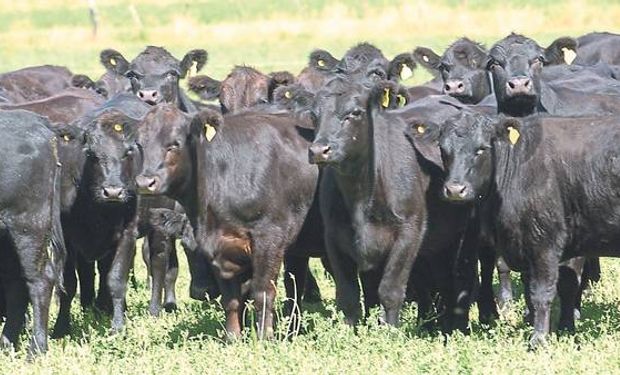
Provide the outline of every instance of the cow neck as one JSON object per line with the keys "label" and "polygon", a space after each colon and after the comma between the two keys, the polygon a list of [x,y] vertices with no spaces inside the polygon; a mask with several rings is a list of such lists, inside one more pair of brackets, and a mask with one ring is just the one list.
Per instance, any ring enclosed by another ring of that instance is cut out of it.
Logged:
{"label": "cow neck", "polygon": [[389,174],[390,168],[386,166],[386,161],[392,160],[389,154],[389,147],[380,147],[381,141],[385,145],[389,144],[385,138],[389,137],[389,129],[376,129],[377,123],[374,118],[374,110],[369,107],[367,111],[369,118],[367,151],[361,155],[354,161],[348,163],[358,168],[348,168],[349,174],[340,173],[340,186],[348,206],[352,209],[356,206],[362,209],[366,216],[372,216],[377,219],[381,218],[394,217],[395,213],[390,208],[386,175]]}
{"label": "cow neck", "polygon": [[185,177],[183,183],[179,185],[177,189],[169,194],[170,198],[174,199],[182,205],[192,225],[194,226],[198,211],[198,188],[197,172],[199,167],[197,164],[197,154],[199,145],[196,144],[193,137],[189,141],[190,153],[190,161],[191,165],[190,170],[190,175]]}
{"label": "cow neck", "polygon": [[513,146],[504,141],[494,140],[493,149],[493,168],[492,173],[493,177],[492,184],[489,195],[494,198],[494,206],[498,209],[508,209],[507,205],[510,201],[514,204],[518,204],[516,198],[528,193],[523,190],[523,183],[527,174],[532,172],[529,164],[529,160],[536,157],[536,149],[542,138],[542,128],[539,124],[535,124],[530,122],[524,128],[517,144]]}

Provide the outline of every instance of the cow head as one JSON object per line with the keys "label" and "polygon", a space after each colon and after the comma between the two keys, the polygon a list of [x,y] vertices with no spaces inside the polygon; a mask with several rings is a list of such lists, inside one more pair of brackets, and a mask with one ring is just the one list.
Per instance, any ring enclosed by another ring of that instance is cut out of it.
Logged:
{"label": "cow head", "polygon": [[179,79],[184,78],[195,62],[197,72],[207,63],[207,51],[200,49],[189,51],[181,61],[172,56],[168,51],[161,47],[149,46],[129,63],[119,52],[112,50],[106,50],[101,53],[102,62],[108,70],[127,77],[130,81],[133,93],[146,103],[153,105],[163,102],[170,103],[176,103],[179,96]]}
{"label": "cow head", "polygon": [[448,121],[440,140],[440,146],[444,167],[448,175],[444,184],[444,197],[448,200],[458,202],[471,202],[486,194],[492,181],[493,173],[493,143],[496,136],[496,126],[492,119],[484,115],[476,113],[463,112]]}
{"label": "cow head", "polygon": [[373,113],[379,112],[404,105],[407,100],[407,94],[405,90],[393,82],[385,80],[369,86],[349,82],[344,79],[328,83],[325,89],[318,93],[315,105],[318,122],[318,127],[314,141],[309,149],[309,162],[315,164],[330,164],[339,165],[345,162],[357,160],[367,156],[372,136],[372,129]]}
{"label": "cow head", "polygon": [[491,88],[486,69],[487,53],[483,46],[466,38],[460,38],[445,51],[443,56],[439,56],[429,48],[419,47],[414,50],[414,56],[417,62],[426,68],[434,75],[440,75],[443,81],[443,93],[454,97],[463,103],[474,104],[479,102],[491,93]]}
{"label": "cow head", "polygon": [[59,123],[52,123],[49,128],[56,134],[58,141],[58,150],[59,158],[62,163],[62,177],[61,181],[62,187],[61,206],[63,210],[69,210],[78,194],[77,187],[81,179],[84,163],[86,159],[83,146],[84,134],[84,130],[76,126]]}
{"label": "cow head", "polygon": [[497,43],[490,50],[487,65],[487,69],[492,73],[495,92],[497,99],[499,112],[508,114],[512,116],[524,116],[535,112],[540,98],[541,88],[541,73],[543,65],[550,65],[563,63],[563,50],[576,48],[576,40],[569,38],[561,38],[556,40],[546,49],[540,46],[532,39],[513,33]]}
{"label": "cow head", "polygon": [[138,142],[144,151],[142,172],[136,178],[136,183],[140,192],[144,194],[162,194],[174,197],[183,193],[190,186],[192,175],[192,120],[202,115],[207,117],[204,113],[212,114],[214,118],[206,118],[202,119],[207,138],[211,139],[211,131],[215,132],[221,121],[220,115],[210,111],[201,112],[194,117],[189,116],[172,105],[165,104],[151,109],[143,119],[139,127]]}
{"label": "cow head", "polygon": [[108,108],[80,120],[80,127],[84,129],[83,143],[86,153],[86,159],[83,178],[89,182],[89,189],[97,201],[104,202],[125,202],[135,196],[135,188],[134,179],[141,163],[140,152],[136,143],[136,127],[138,120],[130,117],[119,110]]}

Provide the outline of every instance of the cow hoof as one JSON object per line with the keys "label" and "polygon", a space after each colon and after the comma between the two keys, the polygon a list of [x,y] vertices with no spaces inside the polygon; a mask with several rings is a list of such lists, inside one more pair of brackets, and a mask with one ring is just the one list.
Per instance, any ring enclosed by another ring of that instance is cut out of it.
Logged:
{"label": "cow hoof", "polygon": [[0,338],[0,350],[5,351],[13,351],[14,349],[13,343],[11,343],[9,339],[5,336],[3,334]]}
{"label": "cow hoof", "polygon": [[536,350],[540,348],[543,348],[547,346],[547,343],[546,334],[538,332],[535,332],[532,336],[529,341],[529,349],[532,350]]}
{"label": "cow hoof", "polygon": [[150,306],[149,308],[149,312],[151,316],[155,317],[159,317],[160,312],[161,308],[158,306]]}
{"label": "cow hoof", "polygon": [[53,339],[59,339],[69,335],[70,334],[70,330],[68,325],[63,325],[59,326],[55,326],[53,331],[50,336]]}
{"label": "cow hoof", "polygon": [[177,310],[177,304],[173,302],[168,302],[170,303],[167,303],[163,306],[165,311],[168,313],[169,313],[173,312]]}

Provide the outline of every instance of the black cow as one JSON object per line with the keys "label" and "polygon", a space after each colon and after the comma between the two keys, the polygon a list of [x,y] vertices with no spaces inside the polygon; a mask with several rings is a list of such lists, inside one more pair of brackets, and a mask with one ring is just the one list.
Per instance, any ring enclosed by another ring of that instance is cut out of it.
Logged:
{"label": "black cow", "polygon": [[593,32],[577,38],[577,44],[576,57],[572,63],[578,65],[594,65],[601,62],[613,65],[620,65],[620,35],[606,32]]}
{"label": "black cow", "polygon": [[[130,79],[133,92],[142,100],[149,104],[172,103],[185,112],[192,112],[196,111],[195,103],[191,101],[179,87],[179,79],[185,77],[194,63],[198,72],[207,62],[207,52],[201,49],[193,50],[187,53],[181,61],[177,60],[164,48],[149,46],[130,63],[118,52],[113,50],[105,50],[101,52],[101,61],[110,73],[126,76]],[[165,238],[161,232],[156,235],[161,241],[154,244],[150,243],[148,235],[144,242],[143,253],[144,258],[149,260],[147,266],[152,274],[153,280],[166,280],[166,295],[164,299],[169,302],[175,299],[169,295],[174,289],[173,275],[177,269],[171,264],[167,265],[161,262],[162,257],[174,261],[176,254],[169,253],[168,249],[174,251],[174,238]],[[212,278],[207,275],[200,278],[192,278],[190,289],[190,295],[203,300],[207,298],[208,290],[213,290],[213,286],[206,283]],[[171,201],[163,197],[151,197],[141,200],[141,202],[150,201],[148,209],[166,207],[171,208]],[[141,224],[148,224],[147,209],[140,209],[140,234],[151,233],[158,228],[146,228]],[[162,303],[157,299],[158,292],[153,290],[150,311],[156,315]],[[188,260],[203,263],[202,255],[197,252],[191,252],[196,256],[190,256]],[[155,260],[155,267],[150,266],[150,260]],[[169,307],[176,305],[168,303]],[[161,273],[167,270],[166,275]],[[199,266],[190,265],[194,268]]]}
{"label": "black cow", "polygon": [[[466,207],[453,207],[441,201],[439,192],[443,182],[441,174],[429,164],[419,160],[419,155],[404,135],[407,125],[403,118],[406,114],[388,110],[404,104],[406,92],[390,81],[381,81],[373,86],[359,85],[341,77],[331,80],[318,95],[316,109],[319,124],[314,142],[309,150],[310,162],[326,166],[320,188],[321,211],[325,225],[327,250],[336,283],[337,305],[344,313],[348,323],[355,324],[361,317],[358,273],[364,290],[366,314],[369,308],[381,304],[385,311],[385,322],[398,325],[400,309],[403,303],[411,270],[419,253],[419,271],[442,264],[442,274],[431,275],[427,283],[439,290],[443,298],[444,330],[449,333],[453,327],[465,329],[471,295],[471,285],[463,286],[467,293],[457,298],[454,275],[451,268],[455,263],[445,260],[455,258],[465,232],[470,210]],[[423,290],[420,303],[421,318],[428,318],[431,290]],[[421,279],[413,274],[414,283]]]}
{"label": "black cow", "polygon": [[61,167],[55,134],[48,129],[49,124],[46,119],[31,112],[18,110],[14,111],[0,111],[0,137],[4,156],[0,162],[0,245],[2,257],[0,261],[0,280],[7,318],[0,339],[0,346],[9,347],[17,344],[20,333],[24,327],[26,310],[29,300],[33,307],[33,332],[30,348],[31,353],[47,351],[48,318],[53,286],[62,289],[62,271],[66,256],[66,252],[60,220],[61,192]]}
{"label": "black cow", "polygon": [[70,333],[70,306],[76,290],[75,268],[81,265],[98,261],[101,277],[105,280],[100,287],[95,305],[104,311],[112,312],[112,331],[119,331],[124,324],[125,295],[130,268],[133,263],[138,226],[137,207],[134,179],[140,164],[139,151],[135,141],[137,118],[131,116],[142,106],[148,106],[131,95],[112,99],[102,107],[82,117],[74,123],[79,132],[76,139],[65,133],[62,138],[65,143],[61,148],[61,159],[66,165],[63,175],[63,209],[62,220],[69,256],[65,265],[64,275],[66,292],[60,295],[60,308],[53,335],[59,337]]}
{"label": "black cow", "polygon": [[487,59],[487,51],[482,45],[467,38],[460,38],[448,47],[441,57],[429,48],[418,47],[413,51],[416,62],[426,68],[435,76],[440,76],[443,83],[442,88],[444,94],[453,96],[463,103],[475,104],[480,102],[492,93],[492,85],[486,69]]}
{"label": "black cow", "polygon": [[258,313],[258,337],[268,337],[273,335],[273,305],[276,291],[275,283],[285,250],[293,243],[303,223],[313,198],[318,172],[316,168],[307,164],[305,153],[308,144],[295,128],[296,120],[287,114],[275,115],[248,112],[224,117],[213,111],[204,111],[192,117],[169,105],[161,105],[154,108],[147,114],[140,129],[139,141],[144,151],[144,172],[135,180],[143,193],[164,194],[180,202],[186,211],[193,227],[200,252],[205,253],[216,271],[226,316],[226,329],[229,335],[236,336],[241,332],[240,320],[243,309],[241,287],[244,280],[251,280],[251,294]]}
{"label": "black cow", "polygon": [[[617,214],[619,204],[616,193],[619,184],[616,161],[619,157],[616,145],[620,137],[617,118],[559,118],[535,116],[522,119],[502,119],[497,122],[480,115],[464,115],[451,121],[452,126],[439,144],[450,174],[446,182],[447,197],[461,201],[472,201],[482,197],[489,208],[493,231],[498,245],[510,267],[522,271],[526,289],[526,300],[534,325],[534,333],[530,341],[534,346],[543,341],[550,328],[550,305],[555,295],[558,282],[560,262],[577,256],[618,256],[620,218]],[[579,280],[568,280],[558,284],[563,303],[559,329],[574,330],[573,308]]]}
{"label": "black cow", "polygon": [[514,116],[521,117],[537,112],[545,112],[559,116],[603,115],[607,114],[618,113],[620,106],[620,86],[616,80],[612,79],[604,80],[595,84],[587,79],[580,79],[580,75],[574,75],[574,79],[580,80],[584,84],[571,87],[561,75],[555,77],[562,81],[555,84],[542,79],[543,65],[552,64],[562,64],[561,47],[572,48],[574,40],[567,38],[560,38],[545,50],[532,40],[521,35],[511,34],[493,46],[489,52],[488,68],[492,73],[495,92],[499,112]]}
{"label": "black cow", "polygon": [[189,70],[196,64],[196,71],[200,71],[207,62],[207,52],[202,49],[191,50],[180,61],[171,55],[168,51],[161,47],[149,46],[129,63],[118,51],[109,49],[101,52],[101,61],[108,71],[129,78],[133,92],[142,100],[151,105],[163,102],[173,103],[186,112],[193,112],[195,109],[194,105],[179,87],[179,80],[186,77]]}
{"label": "black cow", "polygon": [[67,68],[58,66],[47,65],[39,66],[29,67],[14,71],[0,74],[0,102],[12,103],[14,104],[43,99],[57,94],[67,88],[71,87],[71,82],[72,74]]}

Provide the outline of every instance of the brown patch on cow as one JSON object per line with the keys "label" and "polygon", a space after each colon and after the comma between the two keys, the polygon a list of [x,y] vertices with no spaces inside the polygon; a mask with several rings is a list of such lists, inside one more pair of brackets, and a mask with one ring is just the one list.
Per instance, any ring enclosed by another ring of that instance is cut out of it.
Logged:
{"label": "brown patch on cow", "polygon": [[246,233],[228,231],[218,236],[216,243],[216,249],[213,264],[220,272],[220,277],[224,279],[230,279],[247,271],[251,268],[252,245],[250,236]]}

